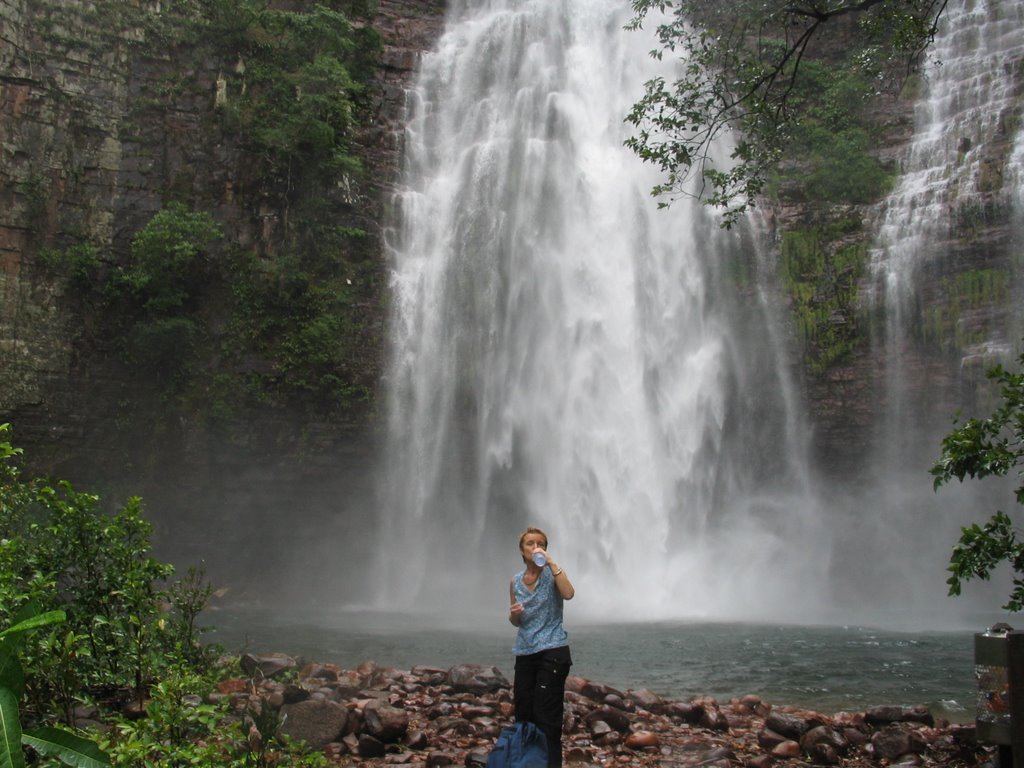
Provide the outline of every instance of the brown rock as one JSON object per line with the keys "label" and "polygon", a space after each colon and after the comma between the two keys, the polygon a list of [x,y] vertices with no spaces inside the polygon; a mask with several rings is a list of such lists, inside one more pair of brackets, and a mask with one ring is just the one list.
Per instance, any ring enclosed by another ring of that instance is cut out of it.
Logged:
{"label": "brown rock", "polygon": [[404,736],[408,728],[409,718],[405,711],[380,702],[372,702],[363,709],[364,727],[364,732],[386,744],[396,742]]}
{"label": "brown rock", "polygon": [[791,740],[787,740],[780,743],[771,750],[772,756],[785,759],[794,758],[801,756],[801,751],[799,743]]}
{"label": "brown rock", "polygon": [[657,734],[646,730],[640,730],[629,734],[624,741],[625,746],[631,749],[637,750],[652,747],[656,748],[660,746],[660,741]]}

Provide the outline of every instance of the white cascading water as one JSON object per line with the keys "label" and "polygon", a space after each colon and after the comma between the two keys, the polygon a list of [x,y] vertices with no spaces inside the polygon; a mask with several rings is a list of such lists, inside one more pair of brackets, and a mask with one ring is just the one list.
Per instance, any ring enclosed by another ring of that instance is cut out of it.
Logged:
{"label": "white cascading water", "polygon": [[[873,357],[884,363],[884,385],[879,393],[871,487],[861,495],[853,526],[860,534],[863,548],[879,555],[863,580],[900,597],[896,605],[926,604],[948,613],[971,604],[966,597],[953,607],[939,589],[913,591],[907,587],[925,571],[925,582],[940,587],[945,575],[941,570],[963,523],[983,521],[998,508],[1012,510],[1013,496],[998,483],[952,483],[933,494],[927,471],[939,454],[941,437],[951,429],[954,413],[963,406],[965,416],[985,416],[993,408],[992,389],[984,383],[984,371],[996,362],[1012,363],[1020,347],[1020,276],[1004,245],[990,243],[985,258],[974,257],[972,271],[1008,276],[1004,295],[981,309],[962,308],[962,318],[972,325],[940,331],[943,306],[955,305],[957,281],[968,271],[953,254],[964,246],[966,222],[994,217],[1007,221],[1011,239],[1022,221],[1007,212],[1022,201],[1022,141],[1019,74],[1024,52],[1024,0],[967,0],[948,4],[923,73],[923,93],[916,106],[914,134],[896,187],[880,208],[872,265],[875,278],[872,299],[882,321]],[[1008,579],[998,577],[996,590],[985,590],[993,606],[1006,599]],[[934,384],[925,394],[906,385],[927,375]],[[983,587],[975,581],[971,587],[977,596]]]}
{"label": "white cascading water", "polygon": [[540,525],[551,535],[551,554],[578,583],[573,615],[609,619],[711,616],[811,616],[829,565],[830,538],[807,488],[801,433],[781,352],[748,259],[738,257],[739,235],[722,232],[706,210],[685,200],[662,212],[648,193],[658,176],[622,145],[629,132],[623,118],[658,65],[646,54],[653,44],[644,34],[624,32],[629,4],[616,0],[464,0],[451,3],[447,28],[435,51],[425,56],[410,107],[405,182],[392,244],[394,264],[387,442],[381,504],[377,603],[401,610],[488,611],[504,617],[509,577],[520,566],[515,542],[526,524]]}
{"label": "white cascading water", "polygon": [[[1019,174],[1021,146],[1019,84],[1015,71],[1024,55],[1024,3],[1019,0],[966,0],[948,5],[926,67],[926,96],[918,101],[915,112],[915,134],[896,189],[887,199],[878,231],[874,265],[883,291],[882,301],[890,308],[894,333],[903,333],[918,271],[937,253],[956,222],[956,217],[979,207],[986,188],[1001,186],[999,194],[1011,202],[1022,191]],[[987,155],[993,143],[1016,127],[1018,149],[1006,167],[996,167],[997,159]]]}

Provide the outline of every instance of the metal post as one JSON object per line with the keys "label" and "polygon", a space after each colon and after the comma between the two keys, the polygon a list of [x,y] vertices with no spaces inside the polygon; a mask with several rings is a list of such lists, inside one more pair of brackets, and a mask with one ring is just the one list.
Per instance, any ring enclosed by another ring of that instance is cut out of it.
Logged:
{"label": "metal post", "polygon": [[1008,677],[1010,697],[1011,731],[1011,747],[1014,767],[1024,768],[1024,631],[1011,631],[1007,633]]}

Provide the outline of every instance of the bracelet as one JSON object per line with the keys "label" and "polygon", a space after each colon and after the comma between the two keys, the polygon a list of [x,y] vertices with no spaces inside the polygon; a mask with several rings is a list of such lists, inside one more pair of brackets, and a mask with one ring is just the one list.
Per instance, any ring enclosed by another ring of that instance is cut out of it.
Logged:
{"label": "bracelet", "polygon": [[560,568],[557,572],[553,572],[553,576],[556,577],[564,573],[564,569],[562,569]]}

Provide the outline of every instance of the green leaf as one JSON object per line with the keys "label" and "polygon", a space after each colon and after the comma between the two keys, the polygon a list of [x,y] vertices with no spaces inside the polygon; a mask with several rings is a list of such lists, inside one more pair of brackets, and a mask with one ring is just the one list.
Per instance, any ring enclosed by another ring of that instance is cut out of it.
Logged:
{"label": "green leaf", "polygon": [[43,755],[57,757],[66,764],[78,768],[107,768],[111,767],[110,758],[92,741],[60,729],[46,726],[22,734],[22,742]]}
{"label": "green leaf", "polygon": [[22,734],[19,717],[18,703],[13,693],[8,688],[0,688],[0,768],[24,768],[24,758],[21,745]]}
{"label": "green leaf", "polygon": [[0,688],[7,688],[18,698],[24,689],[24,674],[23,669],[16,655],[16,647],[10,639],[0,639]]}
{"label": "green leaf", "polygon": [[14,625],[0,633],[0,638],[13,634],[28,631],[36,628],[66,621],[66,615],[64,611],[59,610],[43,613]]}

